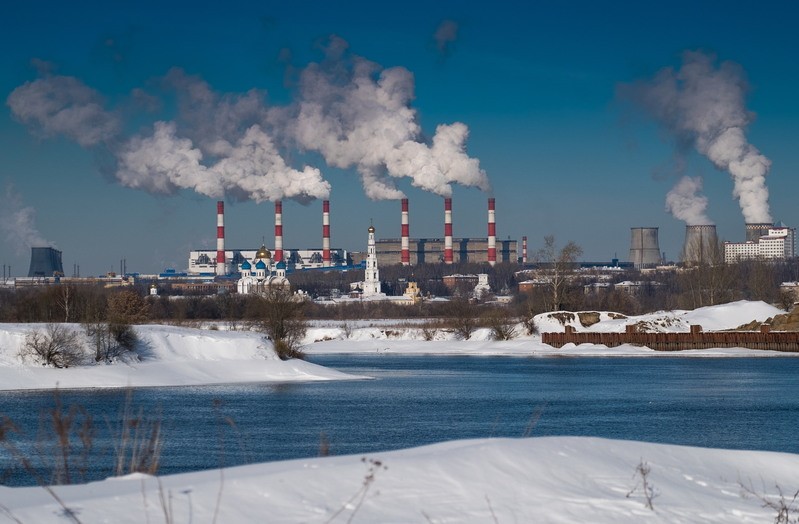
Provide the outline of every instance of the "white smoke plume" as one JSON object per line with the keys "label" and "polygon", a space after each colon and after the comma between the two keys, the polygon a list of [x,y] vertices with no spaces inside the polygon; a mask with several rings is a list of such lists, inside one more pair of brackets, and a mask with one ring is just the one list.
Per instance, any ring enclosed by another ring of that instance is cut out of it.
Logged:
{"label": "white smoke plume", "polygon": [[347,43],[333,36],[326,50],[326,59],[320,63],[312,63],[301,72],[297,114],[286,123],[300,147],[321,153],[329,165],[341,168],[355,167],[361,176],[365,192],[372,199],[396,199],[404,196],[389,178],[409,178],[414,186],[445,196],[452,196],[452,183],[489,190],[489,182],[477,159],[469,158],[464,149],[469,128],[460,123],[439,126],[430,146],[423,142],[416,112],[410,105],[414,97],[414,82],[412,74],[402,67],[383,69],[379,65],[347,52]]}
{"label": "white smoke plume", "polygon": [[765,181],[771,162],[746,140],[745,130],[755,116],[745,108],[745,97],[748,87],[742,68],[733,62],[726,61],[716,65],[716,56],[690,51],[684,53],[681,69],[664,68],[653,79],[623,87],[622,91],[645,109],[681,141],[690,143],[702,154],[712,161],[717,168],[728,171],[734,183],[733,195],[738,199],[746,222],[767,223],[772,221],[768,201],[768,191]]}
{"label": "white smoke plume", "polygon": [[706,196],[700,194],[703,186],[703,181],[701,177],[694,177],[684,176],[679,181],[669,192],[666,197],[666,210],[676,218],[683,221],[688,225],[712,225],[715,223],[706,215],[706,209],[708,204],[708,200]]}
{"label": "white smoke plume", "polygon": [[17,192],[12,183],[7,183],[4,195],[0,199],[0,227],[6,240],[13,248],[18,255],[24,255],[30,252],[30,247],[55,246],[46,240],[39,232],[35,223],[35,208],[24,205],[21,195]]}
{"label": "white smoke plume", "polygon": [[433,37],[435,41],[437,49],[443,56],[447,56],[450,52],[452,43],[456,41],[459,27],[457,22],[450,20],[443,20],[436,30]]}
{"label": "white smoke plume", "polygon": [[117,115],[105,109],[103,100],[99,93],[75,78],[68,76],[48,75],[17,87],[7,98],[7,103],[15,118],[43,137],[63,135],[84,147],[89,147],[111,139],[118,133],[120,125]]}

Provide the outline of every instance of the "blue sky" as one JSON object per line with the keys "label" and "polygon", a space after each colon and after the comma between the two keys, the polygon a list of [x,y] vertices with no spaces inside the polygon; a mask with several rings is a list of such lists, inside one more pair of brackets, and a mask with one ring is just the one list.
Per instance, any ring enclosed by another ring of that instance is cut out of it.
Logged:
{"label": "blue sky", "polygon": [[[650,79],[663,67],[679,67],[685,50],[698,50],[740,65],[749,84],[745,108],[756,116],[745,128],[748,141],[772,162],[767,182],[773,219],[798,226],[796,140],[799,122],[796,8],[768,2],[736,5],[730,2],[618,2],[521,3],[407,2],[388,8],[372,2],[306,3],[238,2],[229,6],[203,7],[190,3],[48,3],[16,7],[2,16],[0,92],[4,102],[15,89],[41,77],[31,60],[47,62],[51,75],[73,77],[100,94],[106,105],[124,116],[123,136],[152,133],[152,122],[176,115],[175,91],[163,91],[163,78],[173,66],[202,79],[217,93],[243,93],[253,88],[267,91],[266,107],[286,107],[296,101],[297,88],[286,68],[298,71],[323,59],[323,48],[333,34],[348,42],[349,52],[387,68],[403,67],[413,74],[415,96],[411,103],[422,131],[417,140],[431,140],[438,125],[460,122],[468,126],[467,152],[486,173],[497,201],[498,236],[518,239],[527,234],[532,252],[548,233],[582,245],[587,260],[627,259],[630,226],[659,226],[661,248],[671,260],[679,256],[685,225],[665,211],[665,196],[682,175],[703,177],[708,212],[723,239],[742,240],[744,222],[729,175],[689,147],[681,171],[676,170],[674,138],[641,110],[618,99],[619,85]],[[184,188],[171,195],[155,195],[116,182],[107,150],[81,146],[71,137],[54,132],[47,136],[14,116],[8,103],[0,112],[0,184],[6,209],[26,210],[40,236],[63,250],[66,273],[79,263],[83,276],[117,269],[122,257],[131,271],[154,272],[167,267],[186,268],[189,248],[214,248],[215,199]],[[320,152],[286,146],[279,152],[291,168],[316,167],[330,186],[333,246],[353,250],[364,250],[368,223],[373,220],[379,237],[399,237],[399,201],[367,199],[356,169],[330,167]],[[251,247],[273,236],[273,205],[227,200],[227,247]],[[305,248],[321,245],[321,202],[284,201],[285,247]],[[443,235],[442,197],[412,186],[408,178],[395,180],[397,188],[411,199],[411,236],[435,237]],[[454,184],[454,236],[486,236],[486,192]],[[12,266],[16,275],[27,273],[29,254],[7,235],[0,237],[0,263]],[[433,35],[445,20],[455,22],[457,34],[442,53]],[[160,105],[154,114],[131,102],[131,90],[140,89]]]}

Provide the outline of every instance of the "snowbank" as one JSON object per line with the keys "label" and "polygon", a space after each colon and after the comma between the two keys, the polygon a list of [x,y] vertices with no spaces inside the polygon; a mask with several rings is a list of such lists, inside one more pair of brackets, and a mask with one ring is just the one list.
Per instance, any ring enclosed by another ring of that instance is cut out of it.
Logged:
{"label": "snowbank", "polygon": [[[86,365],[67,369],[55,369],[22,363],[18,352],[24,342],[26,333],[32,330],[45,328],[44,324],[0,324],[0,388],[5,390],[63,388],[176,386],[252,382],[277,382],[350,379],[359,378],[306,362],[294,360],[282,361],[275,354],[270,343],[257,333],[229,331],[213,331],[158,325],[135,326],[141,342],[137,351],[138,359],[129,359],[111,364]],[[72,330],[81,330],[79,325],[69,325]]]}
{"label": "snowbank", "polygon": [[[412,449],[359,456],[319,458],[252,465],[156,478],[138,475],[88,484],[52,488],[56,494],[82,522],[287,522],[559,522],[628,523],[773,522],[777,511],[764,506],[762,497],[779,504],[779,489],[789,498],[799,487],[799,456],[785,453],[708,449],[581,437],[547,437],[527,439],[494,439],[455,441]],[[52,496],[40,488],[0,488],[0,500],[7,518],[22,522],[64,522],[64,511]],[[647,466],[646,483],[653,509],[647,509],[647,498],[639,465]],[[794,507],[790,516],[795,519],[798,510]],[[746,495],[743,485],[755,492]]]}

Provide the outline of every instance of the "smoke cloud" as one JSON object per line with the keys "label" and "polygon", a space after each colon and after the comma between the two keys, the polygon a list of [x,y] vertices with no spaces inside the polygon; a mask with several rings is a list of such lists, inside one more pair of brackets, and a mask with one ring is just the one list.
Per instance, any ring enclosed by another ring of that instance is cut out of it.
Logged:
{"label": "smoke cloud", "polygon": [[688,225],[714,225],[705,212],[708,204],[708,200],[706,196],[700,194],[703,186],[703,181],[701,177],[692,177],[684,176],[679,181],[666,196],[666,210],[676,218],[683,221]]}
{"label": "smoke cloud", "polygon": [[[414,76],[404,67],[385,68],[351,53],[345,40],[331,36],[324,49],[324,60],[301,69],[294,101],[282,106],[267,106],[267,93],[254,88],[244,93],[218,93],[203,79],[173,67],[157,84],[162,99],[138,87],[122,105],[127,111],[106,111],[101,95],[75,78],[40,72],[43,77],[16,88],[6,100],[16,118],[40,136],[63,135],[88,148],[102,146],[115,158],[114,176],[123,185],[157,194],[172,194],[187,189],[209,197],[256,201],[292,199],[302,202],[329,197],[331,187],[317,167],[294,168],[285,159],[295,150],[319,153],[329,166],[358,171],[366,194],[372,200],[404,198],[404,193],[395,186],[396,179],[408,178],[413,186],[444,196],[452,195],[452,183],[489,190],[488,178],[476,159],[466,154],[467,126],[459,122],[439,125],[432,139],[425,140],[412,102],[414,98]],[[139,133],[130,135],[120,119],[123,114],[139,121],[143,116],[150,120]],[[455,36],[442,30],[442,43]]]}
{"label": "smoke cloud", "polygon": [[752,122],[754,115],[745,109],[745,97],[748,87],[743,70],[738,64],[726,61],[717,65],[715,56],[696,51],[688,51],[683,54],[683,63],[679,70],[668,68],[661,70],[654,78],[623,87],[621,92],[642,107],[681,142],[690,144],[709,159],[716,167],[729,173],[734,183],[733,195],[737,198],[746,222],[766,223],[772,221],[768,201],[768,191],[765,181],[771,162],[746,140],[745,128]]}
{"label": "smoke cloud", "polygon": [[115,114],[105,110],[103,100],[98,92],[90,88],[74,77],[48,75],[18,87],[8,96],[7,103],[16,119],[27,126],[35,133],[45,137],[62,135],[85,147],[93,146],[110,139],[119,131],[120,122]]}
{"label": "smoke cloud", "polygon": [[443,56],[449,55],[451,46],[450,44],[456,41],[459,27],[456,21],[449,20],[443,20],[434,33],[434,38],[437,49]]}
{"label": "smoke cloud", "polygon": [[24,205],[21,195],[17,192],[12,184],[8,183],[0,200],[0,227],[6,240],[13,248],[18,255],[24,255],[30,252],[31,247],[53,246],[54,244],[46,240],[39,232],[35,223],[35,208]]}
{"label": "smoke cloud", "polygon": [[423,142],[416,112],[410,105],[414,97],[414,76],[404,67],[383,68],[377,64],[347,52],[347,43],[333,36],[327,46],[325,61],[310,64],[300,73],[299,96],[296,113],[288,124],[294,138],[302,148],[320,152],[329,165],[341,168],[355,167],[361,176],[365,192],[372,199],[395,199],[404,197],[391,178],[409,178],[413,186],[447,197],[452,195],[452,183],[489,190],[489,182],[477,159],[470,158],[464,150],[469,128],[461,123],[438,126],[430,144]]}

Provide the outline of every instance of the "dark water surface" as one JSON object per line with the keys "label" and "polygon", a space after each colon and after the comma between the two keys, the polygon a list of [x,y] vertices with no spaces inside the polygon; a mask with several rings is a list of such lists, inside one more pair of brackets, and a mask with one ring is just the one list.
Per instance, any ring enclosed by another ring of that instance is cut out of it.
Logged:
{"label": "dark water surface", "polygon": [[[347,355],[311,357],[313,362],[351,373],[373,376],[376,380],[272,385],[268,384],[139,389],[132,392],[132,406],[162,420],[164,441],[160,473],[173,473],[245,463],[318,456],[323,434],[332,455],[375,452],[462,438],[580,435],[711,447],[772,450],[799,453],[799,358],[537,358]],[[125,391],[83,390],[60,392],[63,406],[81,405],[94,417],[94,451],[85,479],[98,479],[110,475],[114,452],[111,434],[115,433],[126,396]],[[22,451],[32,457],[44,445],[39,422],[54,405],[53,392],[0,392],[0,411],[22,431],[8,436]],[[5,450],[0,448],[0,468],[6,472],[2,482],[9,485],[36,483],[29,475],[14,467],[18,462]]]}

